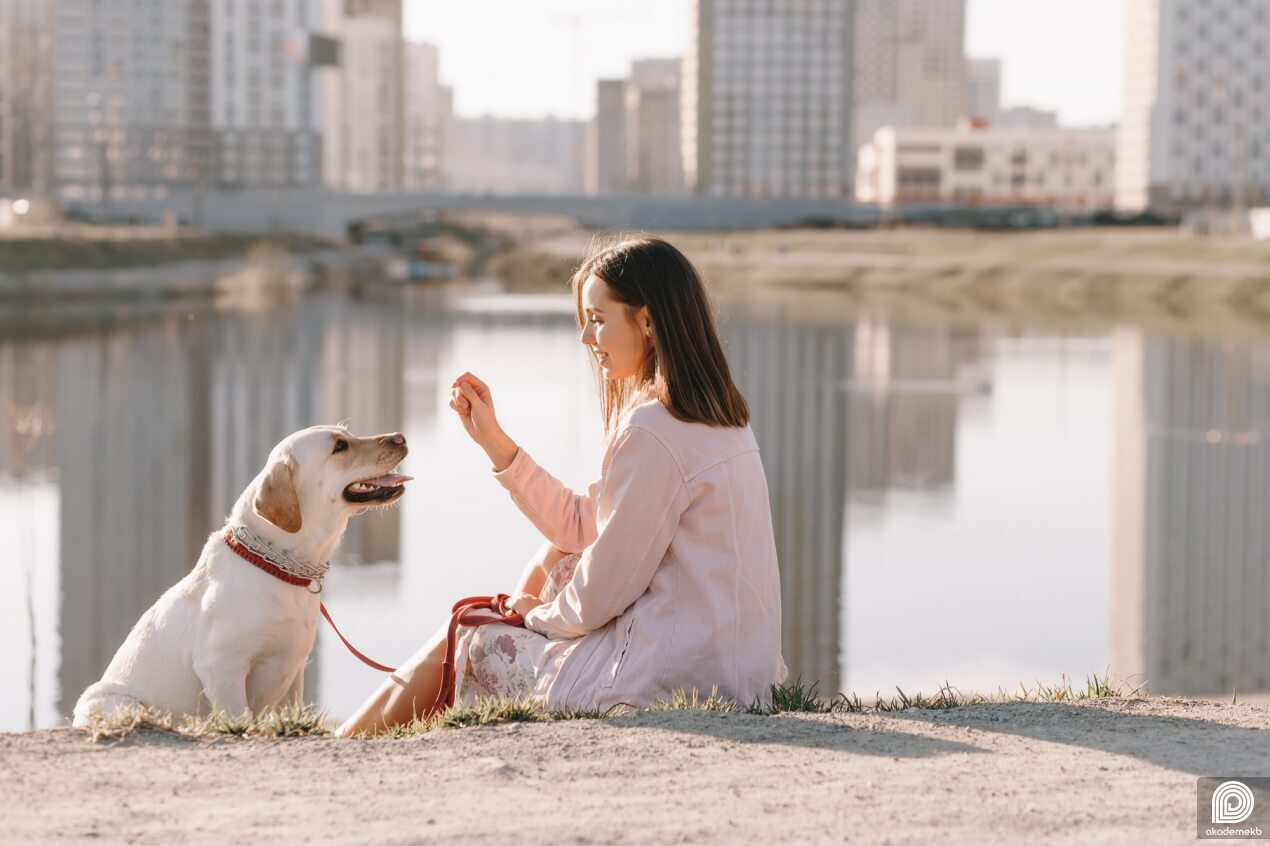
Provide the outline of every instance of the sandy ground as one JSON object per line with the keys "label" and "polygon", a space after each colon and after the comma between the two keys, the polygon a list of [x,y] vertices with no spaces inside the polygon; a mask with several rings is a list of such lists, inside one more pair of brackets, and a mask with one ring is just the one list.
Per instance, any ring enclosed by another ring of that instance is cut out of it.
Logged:
{"label": "sandy ground", "polygon": [[1196,778],[1201,775],[1270,775],[1270,706],[1149,698],[1084,705],[1019,703],[885,714],[753,716],[692,712],[646,713],[614,720],[502,725],[443,731],[399,741],[295,740],[199,742],[152,734],[111,744],[68,730],[0,735],[0,842],[23,843],[428,843],[503,836],[516,843],[1006,843],[1180,843],[1194,840]]}

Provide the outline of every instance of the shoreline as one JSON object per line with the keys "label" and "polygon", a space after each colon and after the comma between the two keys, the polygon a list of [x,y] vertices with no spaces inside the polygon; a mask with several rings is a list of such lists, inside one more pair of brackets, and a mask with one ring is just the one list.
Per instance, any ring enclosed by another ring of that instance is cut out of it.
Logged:
{"label": "shoreline", "polygon": [[268,235],[221,233],[147,226],[90,226],[83,223],[27,227],[0,232],[0,278],[70,270],[97,271],[132,269],[204,261],[240,259],[259,249],[298,254],[332,249],[337,244],[303,234],[280,232]]}
{"label": "shoreline", "polygon": [[[801,229],[736,232],[666,232],[665,236],[688,255],[720,301],[760,308],[780,308],[807,320],[835,320],[848,313],[872,312],[922,322],[993,322],[1098,329],[1126,321],[1168,331],[1184,331],[1195,325],[1261,333],[1270,322],[1270,243],[1230,238],[1191,238],[1174,232],[1077,229],[1026,233],[988,233],[913,228],[869,231]],[[526,293],[561,290],[594,234],[577,231],[516,247],[490,267],[509,290]]]}
{"label": "shoreline", "polygon": [[1066,703],[1005,703],[881,713],[755,715],[698,711],[642,712],[626,717],[444,729],[398,740],[191,740],[147,732],[119,742],[92,742],[80,731],[65,729],[0,735],[0,786],[10,798],[5,835],[22,842],[58,839],[141,843],[244,843],[282,836],[336,843],[443,842],[502,833],[519,841],[610,843],[862,842],[979,844],[1030,841],[1084,843],[1191,842],[1196,834],[1196,778],[1206,775],[1263,775],[1270,757],[1270,706],[1149,697]]}

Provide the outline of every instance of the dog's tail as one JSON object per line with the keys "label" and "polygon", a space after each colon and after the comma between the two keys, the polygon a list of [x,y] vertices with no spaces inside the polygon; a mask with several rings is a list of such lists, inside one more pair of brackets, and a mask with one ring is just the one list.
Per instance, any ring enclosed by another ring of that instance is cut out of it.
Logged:
{"label": "dog's tail", "polygon": [[106,718],[121,709],[138,706],[142,704],[126,685],[113,682],[99,681],[88,687],[78,700],[73,713],[72,726],[83,727],[88,725],[93,713]]}

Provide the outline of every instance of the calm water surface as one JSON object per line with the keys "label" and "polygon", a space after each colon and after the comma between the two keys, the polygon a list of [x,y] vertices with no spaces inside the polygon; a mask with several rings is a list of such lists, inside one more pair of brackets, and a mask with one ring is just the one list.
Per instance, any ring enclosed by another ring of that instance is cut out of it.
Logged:
{"label": "calm water surface", "polygon": [[[1270,341],[1155,335],[1132,328],[1086,335],[846,318],[805,322],[734,309],[723,322],[730,355],[751,405],[770,485],[782,571],[785,655],[793,674],[821,681],[821,691],[932,691],[945,680],[964,690],[986,690],[1107,671],[1177,695],[1270,691],[1270,540],[1267,536]],[[602,451],[594,383],[565,299],[431,292],[390,299],[319,297],[270,315],[171,312],[139,320],[8,324],[0,344],[0,731],[60,725],[143,611],[191,567],[204,540],[283,435],[313,423],[346,420],[357,433],[403,430],[412,448],[404,470],[417,478],[399,507],[354,519],[328,581],[325,600],[349,637],[378,661],[401,662],[442,622],[449,604],[460,595],[508,590],[538,542],[446,405],[452,377],[470,369],[491,383],[503,425],[538,461],[576,488],[593,481]],[[308,676],[309,696],[336,717],[345,715],[379,682],[322,626]]]}

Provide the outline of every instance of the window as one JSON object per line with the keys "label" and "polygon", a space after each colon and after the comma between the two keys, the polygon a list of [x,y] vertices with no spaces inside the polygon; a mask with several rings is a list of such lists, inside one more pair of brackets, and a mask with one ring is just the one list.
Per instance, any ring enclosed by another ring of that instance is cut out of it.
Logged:
{"label": "window", "polygon": [[979,171],[983,169],[985,158],[983,149],[979,147],[959,147],[954,150],[954,169],[958,171]]}
{"label": "window", "polygon": [[897,186],[899,195],[907,197],[929,197],[938,195],[942,179],[942,174],[938,168],[908,167],[898,169],[897,176]]}

